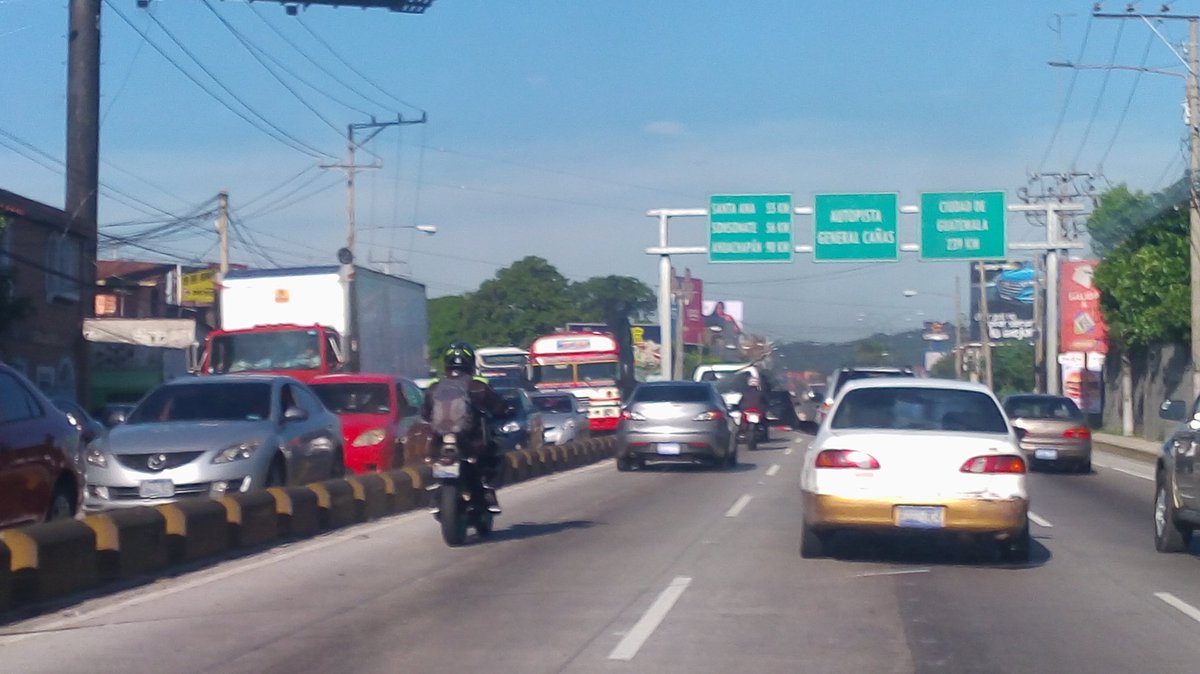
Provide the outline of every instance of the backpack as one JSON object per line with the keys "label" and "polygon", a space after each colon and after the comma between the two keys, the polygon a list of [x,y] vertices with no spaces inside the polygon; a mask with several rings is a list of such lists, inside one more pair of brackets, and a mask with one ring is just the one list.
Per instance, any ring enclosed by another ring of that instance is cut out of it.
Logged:
{"label": "backpack", "polygon": [[477,419],[470,398],[470,379],[449,377],[440,381],[428,392],[431,403],[430,423],[433,430],[439,434],[462,433],[473,428]]}

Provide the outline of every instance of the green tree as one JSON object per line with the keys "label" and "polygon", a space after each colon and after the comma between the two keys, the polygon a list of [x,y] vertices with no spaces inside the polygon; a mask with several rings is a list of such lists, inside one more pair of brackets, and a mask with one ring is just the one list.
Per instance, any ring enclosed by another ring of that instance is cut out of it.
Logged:
{"label": "green tree", "polygon": [[428,343],[434,363],[438,362],[437,356],[452,342],[470,338],[464,312],[466,298],[460,295],[435,298],[428,301],[427,308],[429,331]]}
{"label": "green tree", "polygon": [[631,338],[630,327],[633,317],[647,314],[655,307],[656,297],[653,290],[634,277],[611,275],[602,277],[595,277],[572,285],[571,292],[575,299],[575,304],[583,320],[599,320],[604,322],[615,337],[619,347],[621,364],[618,384],[624,393],[630,392],[635,382],[634,373],[633,346]]}
{"label": "green tree", "polygon": [[931,377],[939,378],[952,379],[956,379],[956,374],[955,370],[956,360],[953,353],[948,353],[934,364],[929,373]]}
{"label": "green tree", "polygon": [[[1021,342],[1009,342],[995,345],[991,348],[993,379],[993,390],[1001,397],[1009,394],[1032,391],[1035,385],[1034,370],[1034,348],[1032,344]],[[952,370],[953,358],[950,358]]]}
{"label": "green tree", "polygon": [[578,310],[573,306],[569,282],[556,268],[540,257],[528,256],[497,272],[495,277],[484,282],[476,292],[467,295],[463,307],[463,315],[469,337],[475,346],[505,345],[526,346],[537,336],[551,332],[568,321],[577,318]]}
{"label": "green tree", "polygon": [[[1109,331],[1110,339],[1119,347],[1139,347],[1159,342],[1182,341],[1190,331],[1189,289],[1188,222],[1185,210],[1173,208],[1159,208],[1153,217],[1130,231],[1108,251],[1095,273],[1094,284],[1101,292],[1101,306]],[[1161,202],[1161,194],[1152,199]]]}

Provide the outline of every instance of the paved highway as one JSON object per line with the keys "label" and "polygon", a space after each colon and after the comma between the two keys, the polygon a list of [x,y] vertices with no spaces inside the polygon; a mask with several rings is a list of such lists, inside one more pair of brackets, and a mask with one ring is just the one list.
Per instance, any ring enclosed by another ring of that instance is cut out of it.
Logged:
{"label": "paved highway", "polygon": [[676,466],[619,475],[611,462],[503,489],[504,513],[493,540],[457,549],[444,547],[432,517],[422,512],[360,526],[86,602],[69,611],[0,627],[0,670],[16,672],[407,672],[438,671],[553,672],[1200,672],[1200,554],[1162,555],[1152,550],[1150,465],[1121,456],[1097,454],[1094,475],[1036,474],[1030,478],[1036,544],[1033,563],[1018,568],[952,548],[859,537],[842,538],[832,559],[802,560],[798,555],[799,471],[808,436],[777,432],[775,440],[756,453],[742,452],[742,465],[731,473]]}

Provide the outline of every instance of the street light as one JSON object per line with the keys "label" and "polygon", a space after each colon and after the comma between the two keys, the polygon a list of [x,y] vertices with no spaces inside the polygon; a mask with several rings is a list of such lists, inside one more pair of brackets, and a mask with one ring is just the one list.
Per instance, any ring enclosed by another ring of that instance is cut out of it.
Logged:
{"label": "street light", "polygon": [[389,230],[411,229],[429,235],[435,235],[438,231],[438,226],[433,224],[422,224],[420,225],[381,225],[358,228],[358,231]]}

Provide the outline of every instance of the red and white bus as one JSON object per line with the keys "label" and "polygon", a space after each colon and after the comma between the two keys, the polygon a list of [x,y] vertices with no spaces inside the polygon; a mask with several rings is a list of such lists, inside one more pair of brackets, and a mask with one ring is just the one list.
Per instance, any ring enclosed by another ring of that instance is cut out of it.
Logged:
{"label": "red and white bus", "polygon": [[589,426],[592,431],[606,431],[615,429],[619,420],[620,394],[617,385],[619,373],[618,344],[612,335],[588,332],[565,332],[544,336],[535,340],[529,350],[531,381],[538,390],[569,390],[579,399],[588,403]]}

